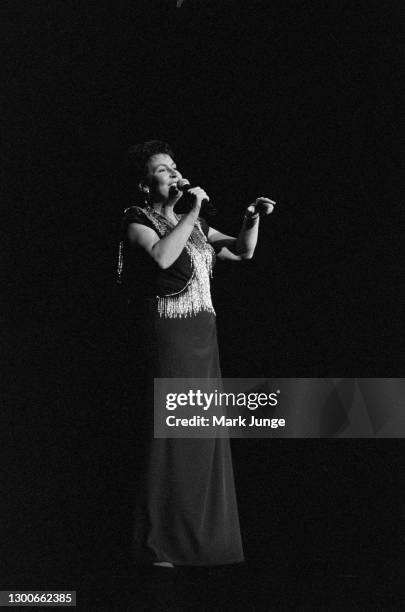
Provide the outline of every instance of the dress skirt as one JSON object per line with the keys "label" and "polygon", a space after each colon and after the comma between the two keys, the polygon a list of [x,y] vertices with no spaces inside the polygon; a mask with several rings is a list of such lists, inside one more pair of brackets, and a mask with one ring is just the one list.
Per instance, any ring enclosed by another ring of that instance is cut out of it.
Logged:
{"label": "dress skirt", "polygon": [[135,423],[141,444],[140,450],[138,490],[135,502],[133,545],[134,558],[137,563],[170,562],[176,565],[205,566],[238,563],[244,560],[235,490],[230,441],[226,438],[200,439],[154,439],[153,434],[153,377],[178,378],[220,378],[220,373],[215,314],[203,311],[184,318],[162,318],[157,311],[155,300],[146,300],[141,316],[137,316],[137,337],[145,362],[142,391],[135,406]]}

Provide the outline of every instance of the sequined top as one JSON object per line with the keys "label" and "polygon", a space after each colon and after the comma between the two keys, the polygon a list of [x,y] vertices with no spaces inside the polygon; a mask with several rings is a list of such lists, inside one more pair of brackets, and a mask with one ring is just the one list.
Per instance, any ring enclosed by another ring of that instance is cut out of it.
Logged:
{"label": "sequined top", "polygon": [[131,249],[126,237],[126,229],[128,224],[133,222],[142,224],[152,228],[161,238],[168,234],[174,227],[165,217],[150,207],[144,208],[133,206],[125,211],[123,219],[123,239],[120,245],[118,272],[119,281],[125,284],[131,301],[142,299],[156,299],[158,315],[163,318],[179,318],[193,316],[202,311],[215,313],[211,300],[210,279],[215,262],[215,251],[208,241],[208,226],[204,219],[199,218],[181,254],[171,266],[163,271],[144,249]]}

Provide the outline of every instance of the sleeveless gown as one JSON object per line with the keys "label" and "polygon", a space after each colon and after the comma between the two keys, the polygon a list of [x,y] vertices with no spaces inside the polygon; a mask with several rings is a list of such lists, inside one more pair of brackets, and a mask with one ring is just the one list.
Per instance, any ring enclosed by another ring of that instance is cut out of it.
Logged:
{"label": "sleeveless gown", "polygon": [[141,350],[144,367],[133,408],[136,428],[139,438],[140,474],[135,505],[132,551],[136,563],[149,563],[167,561],[177,565],[201,566],[238,563],[244,560],[234,482],[230,443],[228,438],[198,439],[158,439],[153,437],[153,381],[155,377],[178,378],[217,378],[221,376],[218,350],[215,312],[211,302],[210,277],[215,260],[215,252],[207,240],[208,227],[203,218],[199,219],[180,257],[167,270],[161,270],[143,249],[130,248],[125,238],[127,224],[133,222],[140,223],[152,228],[161,238],[174,228],[164,217],[152,209],[133,206],[125,211],[123,221],[123,240],[121,244],[119,272],[121,280],[127,291],[132,314],[131,320],[135,326],[134,339]]}

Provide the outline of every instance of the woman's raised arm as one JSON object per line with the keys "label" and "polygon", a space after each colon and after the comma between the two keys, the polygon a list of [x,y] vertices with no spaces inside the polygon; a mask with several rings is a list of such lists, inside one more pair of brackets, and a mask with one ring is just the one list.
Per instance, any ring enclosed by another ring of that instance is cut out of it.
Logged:
{"label": "woman's raised arm", "polygon": [[213,245],[217,253],[218,259],[227,260],[238,261],[252,258],[257,242],[258,236],[259,216],[269,214],[274,210],[275,202],[266,197],[260,197],[252,204],[247,209],[243,220],[242,227],[237,238],[222,233],[211,227],[209,228],[208,237],[209,242]]}

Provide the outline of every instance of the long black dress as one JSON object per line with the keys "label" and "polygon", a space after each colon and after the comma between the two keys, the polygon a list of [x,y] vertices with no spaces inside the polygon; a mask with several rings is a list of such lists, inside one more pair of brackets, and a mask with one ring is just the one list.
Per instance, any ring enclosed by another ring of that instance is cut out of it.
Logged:
{"label": "long black dress", "polygon": [[[141,478],[135,506],[133,549],[135,560],[139,563],[167,561],[177,565],[212,565],[238,563],[244,560],[240,531],[229,438],[200,439],[158,439],[153,437],[153,377],[180,378],[220,378],[215,312],[211,302],[210,277],[215,260],[215,252],[207,240],[208,227],[204,219],[199,219],[181,255],[172,266],[165,270],[160,269],[143,249],[131,249],[124,239],[121,255],[121,278],[128,290],[136,322],[136,338],[142,349],[145,362],[142,393],[135,406],[137,429],[143,442]],[[133,206],[125,212],[123,222],[123,237],[128,223],[135,222],[151,227],[163,238],[173,227],[164,217],[149,207],[145,209]]]}

